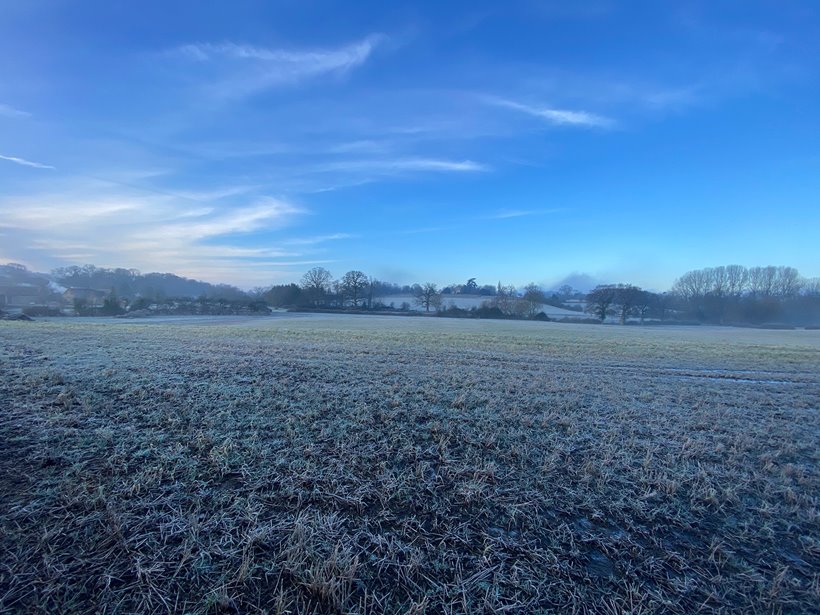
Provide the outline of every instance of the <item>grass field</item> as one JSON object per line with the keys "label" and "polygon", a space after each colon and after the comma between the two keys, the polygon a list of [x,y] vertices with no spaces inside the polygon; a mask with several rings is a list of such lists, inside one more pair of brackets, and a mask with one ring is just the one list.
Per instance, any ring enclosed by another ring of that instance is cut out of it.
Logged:
{"label": "grass field", "polygon": [[328,315],[285,315],[268,318],[178,319],[138,322],[80,320],[0,323],[0,612],[212,613],[778,613],[815,612],[820,601],[820,535],[818,459],[820,448],[820,331],[765,331],[710,328],[650,328]]}

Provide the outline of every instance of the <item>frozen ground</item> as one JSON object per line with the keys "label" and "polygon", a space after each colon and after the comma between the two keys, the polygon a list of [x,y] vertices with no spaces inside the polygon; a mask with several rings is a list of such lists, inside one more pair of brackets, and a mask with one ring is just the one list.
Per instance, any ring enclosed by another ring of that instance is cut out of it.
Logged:
{"label": "frozen ground", "polygon": [[0,324],[0,612],[483,613],[583,612],[684,613],[813,612],[820,597],[820,537],[817,494],[820,441],[820,331],[768,331],[720,328],[651,328],[312,314],[283,314],[270,317],[181,317],[143,320],[85,319]]}

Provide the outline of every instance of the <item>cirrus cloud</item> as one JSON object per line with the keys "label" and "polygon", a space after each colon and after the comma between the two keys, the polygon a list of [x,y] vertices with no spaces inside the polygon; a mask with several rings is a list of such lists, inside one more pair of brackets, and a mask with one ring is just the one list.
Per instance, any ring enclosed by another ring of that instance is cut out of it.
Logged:
{"label": "cirrus cloud", "polygon": [[608,117],[581,110],[573,110],[545,107],[537,107],[524,104],[515,101],[494,97],[484,97],[485,103],[514,110],[545,120],[551,124],[561,126],[575,126],[591,128],[606,128],[614,125],[615,121]]}
{"label": "cirrus cloud", "polygon": [[32,161],[18,157],[4,155],[0,155],[0,159],[8,161],[19,165],[24,166],[41,169],[55,169],[55,167],[50,165]]}
{"label": "cirrus cloud", "polygon": [[340,75],[364,64],[374,51],[387,38],[380,34],[373,34],[357,42],[337,48],[308,50],[274,49],[230,42],[214,43],[197,43],[182,45],[165,52],[166,56],[188,63],[191,74],[200,76],[206,92],[217,99],[230,99],[241,98],[272,87],[286,85],[326,75]]}
{"label": "cirrus cloud", "polygon": [[66,186],[59,192],[0,197],[0,231],[5,235],[3,248],[6,254],[41,268],[90,262],[104,266],[126,265],[144,270],[170,271],[214,282],[223,282],[226,278],[245,286],[271,283],[272,266],[285,271],[290,267],[328,260],[322,253],[321,242],[345,238],[343,234],[307,238],[300,244],[289,230],[286,237],[278,235],[310,212],[300,206],[274,197],[253,196],[227,203],[218,199],[197,204],[169,195],[105,191],[85,185]]}

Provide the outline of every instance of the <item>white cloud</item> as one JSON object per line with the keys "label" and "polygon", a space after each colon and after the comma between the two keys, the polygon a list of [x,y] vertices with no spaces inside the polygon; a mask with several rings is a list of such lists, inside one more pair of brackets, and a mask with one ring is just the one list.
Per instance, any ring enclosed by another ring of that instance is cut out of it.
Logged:
{"label": "white cloud", "polygon": [[22,158],[11,156],[0,155],[0,159],[15,163],[16,164],[29,167],[41,169],[55,169],[55,167],[53,166],[31,161]]}
{"label": "white cloud", "polygon": [[330,147],[327,152],[334,154],[378,154],[383,153],[392,148],[384,141],[377,141],[370,139],[360,139],[362,140],[344,142]]}
{"label": "white cloud", "polygon": [[552,124],[559,125],[604,128],[613,126],[615,122],[610,118],[585,111],[550,108],[546,107],[536,107],[501,98],[491,97],[483,97],[486,103],[515,110],[543,119]]}
{"label": "white cloud", "polygon": [[505,219],[522,217],[535,215],[541,212],[530,210],[503,210],[487,216],[487,217],[491,219]]}
{"label": "white cloud", "polygon": [[[275,270],[314,262],[320,242],[337,236],[309,238],[301,243],[293,238],[265,240],[249,233],[263,233],[269,238],[309,212],[296,205],[276,198],[261,197],[227,205],[220,202],[207,203],[197,208],[173,196],[157,194],[136,196],[132,193],[91,193],[84,186],[65,187],[60,193],[0,198],[0,229],[9,236],[4,238],[4,251],[23,261],[44,269],[62,265],[89,262],[104,266],[126,266],[148,271],[169,271],[214,282],[231,282],[246,286],[273,283]],[[216,194],[233,191],[229,188]]]}
{"label": "white cloud", "polygon": [[297,238],[289,239],[284,242],[287,245],[313,245],[330,241],[359,238],[358,235],[346,233],[335,233],[333,234],[309,237]]}
{"label": "white cloud", "polygon": [[30,117],[31,113],[18,109],[6,104],[0,103],[0,116],[13,117],[21,118],[24,117]]}
{"label": "white cloud", "polygon": [[498,220],[550,214],[559,213],[565,211],[563,208],[552,208],[550,209],[528,210],[522,210],[518,209],[514,210],[504,209],[483,217],[486,219]]}
{"label": "white cloud", "polygon": [[177,190],[170,193],[169,194],[194,201],[210,201],[223,199],[249,193],[260,187],[252,185],[239,185],[211,190]]}
{"label": "white cloud", "polygon": [[205,71],[206,91],[218,98],[236,98],[249,95],[264,89],[330,74],[342,74],[365,63],[377,46],[386,38],[382,35],[376,34],[351,44],[335,49],[299,50],[271,49],[228,42],[216,44],[202,43],[184,45],[171,50],[165,54],[200,66]]}
{"label": "white cloud", "polygon": [[157,235],[167,238],[186,238],[190,240],[199,240],[222,235],[251,232],[263,228],[280,228],[287,221],[299,214],[306,213],[302,209],[280,200],[267,197],[260,200],[251,206],[226,211],[216,216],[212,216],[205,220],[196,222],[179,222],[156,229]]}
{"label": "white cloud", "polygon": [[343,161],[327,163],[316,170],[335,171],[356,171],[363,172],[386,173],[390,174],[394,173],[418,171],[445,172],[481,172],[490,170],[488,166],[471,160],[464,160],[460,161],[454,160],[427,158],[417,158],[413,157],[390,160],[376,159]]}

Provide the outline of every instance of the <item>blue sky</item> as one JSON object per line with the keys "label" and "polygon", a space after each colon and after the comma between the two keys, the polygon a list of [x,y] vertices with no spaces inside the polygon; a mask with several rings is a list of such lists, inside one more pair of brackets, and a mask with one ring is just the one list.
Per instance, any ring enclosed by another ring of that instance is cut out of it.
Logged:
{"label": "blue sky", "polygon": [[385,2],[254,1],[210,2],[0,0],[0,262],[15,261],[39,270],[82,263],[165,271],[246,287],[298,280],[309,267],[323,265],[339,276],[351,268],[404,284],[417,281],[556,284],[568,277],[665,289],[687,269],[731,263],[793,265],[807,276],[820,276],[820,4],[809,0],[672,2],[638,1]]}

